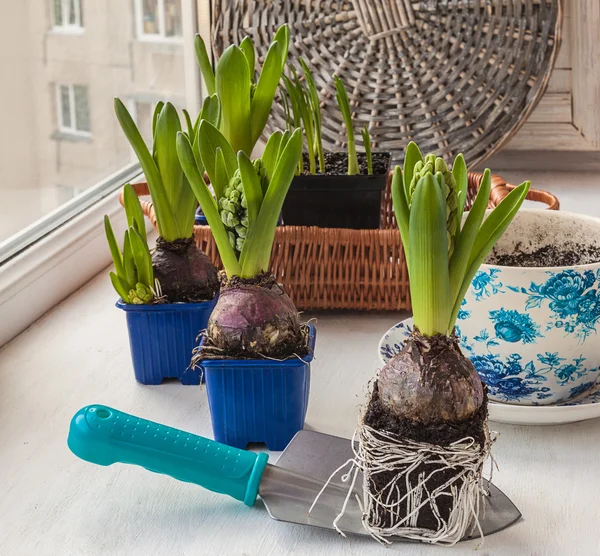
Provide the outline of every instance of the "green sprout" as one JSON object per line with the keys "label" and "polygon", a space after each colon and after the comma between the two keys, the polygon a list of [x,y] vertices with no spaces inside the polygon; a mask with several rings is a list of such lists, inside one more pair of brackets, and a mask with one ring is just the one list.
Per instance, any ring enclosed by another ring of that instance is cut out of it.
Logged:
{"label": "green sprout", "polygon": [[198,34],[195,39],[196,54],[202,75],[209,94],[217,93],[221,106],[221,116],[219,128],[230,144],[235,152],[242,151],[250,156],[255,145],[264,130],[284,67],[287,59],[289,43],[289,27],[283,24],[276,33],[266,55],[262,69],[256,81],[255,72],[256,56],[253,42],[249,37],[245,38],[239,46],[230,45],[219,58],[214,73],[212,68],[205,43]]}
{"label": "green sprout", "polygon": [[[253,162],[243,150],[236,153],[224,135],[210,122],[202,121],[199,128],[200,148],[200,161],[196,157],[188,136],[182,133],[177,135],[177,151],[184,171],[206,217],[219,251],[227,277],[251,278],[268,270],[278,218],[297,165],[302,153],[302,130],[297,129],[291,134],[287,131],[273,133],[267,142],[262,158]],[[244,194],[245,204],[243,216],[246,220],[244,228],[244,237],[239,250],[237,239],[231,241],[231,229],[223,216],[231,208],[223,199],[228,200],[227,190],[232,188],[232,182],[240,183]],[[206,170],[217,199],[212,195],[202,177]]]}
{"label": "green sprout", "polygon": [[361,131],[362,138],[365,151],[366,161],[367,163],[368,175],[372,175],[373,173],[372,153],[371,148],[371,141],[368,126],[365,122],[363,129]]}
{"label": "green sprout", "polygon": [[119,248],[108,215],[104,217],[105,232],[116,272],[110,272],[110,278],[114,288],[126,304],[146,304],[151,303],[155,300],[154,285],[154,275],[150,251],[147,243],[143,212],[137,195],[130,184],[126,184],[124,190],[124,203],[128,226],[124,234],[123,249]]}
{"label": "green sprout", "polygon": [[355,175],[359,173],[353,125],[350,105],[346,89],[341,79],[335,75],[336,100],[342,114],[347,133],[348,168],[348,175]]}
{"label": "green sprout", "polygon": [[[283,74],[285,90],[282,94],[283,103],[286,116],[287,129],[302,127],[306,140],[309,165],[309,172],[315,175],[318,163],[320,172],[325,173],[324,151],[322,137],[322,121],[321,108],[317,88],[311,72],[304,60],[300,58],[304,79],[299,78],[295,69],[291,66],[292,80]],[[299,167],[299,174],[302,170],[302,160]]]}
{"label": "green sprout", "polygon": [[405,151],[404,170],[396,166],[392,182],[393,206],[400,231],[408,266],[411,296],[415,326],[426,336],[452,333],[462,301],[475,274],[495,244],[507,228],[525,199],[531,182],[524,182],[508,194],[498,206],[485,217],[491,186],[491,175],[489,169],[485,170],[481,185],[472,208],[461,226],[468,187],[467,169],[462,153],[457,156],[450,172],[442,159],[429,155],[424,158],[415,143],[411,142]]}
{"label": "green sprout", "polygon": [[[192,236],[197,202],[182,170],[176,152],[176,134],[182,130],[179,116],[173,104],[159,102],[155,108],[152,124],[153,139],[152,152],[147,147],[136,125],[127,109],[120,99],[116,98],[114,102],[116,115],[121,126],[140,163],[147,181],[155,212],[159,235],[167,241],[172,242],[178,239],[186,239]],[[196,121],[193,125],[188,113],[184,112],[188,128],[186,132],[192,138],[197,151],[197,130],[202,119],[208,119],[214,121],[219,119],[219,101],[215,96],[207,98]]]}

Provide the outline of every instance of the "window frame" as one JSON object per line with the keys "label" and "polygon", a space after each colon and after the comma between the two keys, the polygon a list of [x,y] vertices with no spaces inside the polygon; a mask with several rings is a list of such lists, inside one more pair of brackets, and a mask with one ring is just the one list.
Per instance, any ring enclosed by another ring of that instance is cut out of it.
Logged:
{"label": "window frame", "polygon": [[[82,34],[85,30],[82,18],[81,4],[82,0],[60,0],[62,21],[59,25],[56,20],[56,14],[54,6],[54,0],[51,0],[52,5],[51,9],[52,15],[52,30],[55,32],[69,34]],[[74,2],[76,20],[75,24],[68,23],[69,19],[69,2]]]}
{"label": "window frame", "polygon": [[[75,84],[56,83],[55,88],[57,115],[57,129],[60,134],[87,138],[92,137],[89,96],[89,88],[87,85]],[[90,123],[90,130],[88,131],[77,129],[77,123],[75,93],[75,86],[85,87],[86,91],[88,110],[88,120]],[[61,87],[67,87],[69,99],[69,116],[72,126],[67,128],[64,124],[64,118]]]}
{"label": "window frame", "polygon": [[183,0],[179,0],[182,19],[181,34],[173,36],[167,36],[165,29],[165,0],[156,0],[157,4],[157,19],[159,32],[155,34],[144,32],[143,17],[144,13],[143,8],[143,0],[134,0],[134,13],[136,33],[136,39],[141,42],[172,43],[182,43],[184,39],[183,25],[184,27],[183,15],[184,9]]}

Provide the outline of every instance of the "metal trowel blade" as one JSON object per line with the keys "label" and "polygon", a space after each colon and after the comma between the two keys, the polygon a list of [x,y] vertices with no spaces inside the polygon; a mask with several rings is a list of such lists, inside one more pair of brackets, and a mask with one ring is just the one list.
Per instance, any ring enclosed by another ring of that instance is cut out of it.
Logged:
{"label": "metal trowel blade", "polygon": [[[334,478],[325,490],[309,515],[309,510],[319,492],[333,471],[353,457],[353,453],[350,440],[311,431],[303,430],[295,436],[274,465],[268,465],[261,480],[259,493],[271,517],[277,520],[333,529],[333,521],[340,512],[347,496],[349,485],[342,483],[339,477]],[[486,498],[485,514],[480,523],[485,536],[498,532],[517,522],[521,516],[520,512],[507,496],[492,484],[488,483],[489,494]],[[368,534],[362,526],[362,513],[355,497],[351,495],[343,516],[338,523],[338,527],[346,533],[364,535]],[[363,477],[358,478],[355,489],[359,496]],[[474,530],[473,537],[478,537],[478,531]]]}

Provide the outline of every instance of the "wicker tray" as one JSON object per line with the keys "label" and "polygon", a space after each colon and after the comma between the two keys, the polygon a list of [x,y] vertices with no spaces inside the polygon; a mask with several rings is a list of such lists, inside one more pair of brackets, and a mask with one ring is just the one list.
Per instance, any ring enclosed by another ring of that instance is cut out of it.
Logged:
{"label": "wicker tray", "polygon": [[[286,288],[299,310],[318,309],[380,310],[390,311],[410,309],[408,273],[400,236],[394,219],[389,180],[386,191],[382,197],[380,230],[360,230],[291,226],[281,226],[277,228],[271,262],[271,271]],[[194,232],[197,244],[206,252],[216,266],[220,268],[221,264],[209,226],[195,226]],[[500,176],[493,176],[489,206],[494,207],[507,195],[514,186],[507,184]],[[559,202],[555,196],[545,191],[530,190],[527,199],[545,204],[549,209],[558,210]],[[481,181],[482,174],[470,172],[467,206],[470,207]],[[142,200],[142,210],[156,228],[156,221],[152,202]],[[147,183],[134,184],[134,189],[139,196],[148,195]]]}
{"label": "wicker tray", "polygon": [[[301,0],[212,0],[212,43],[218,57],[229,44],[238,44],[248,34],[254,41],[259,59],[264,54],[276,29],[285,22],[290,26],[290,62],[297,66],[301,55],[312,68],[323,110],[323,136],[326,147],[335,150],[343,149],[346,139],[344,124],[335,100],[334,75],[340,76],[346,84],[357,129],[368,123],[374,148],[392,153],[396,162],[402,161],[404,148],[409,140],[415,140],[423,152],[434,152],[448,160],[462,152],[469,167],[475,167],[507,143],[529,116],[546,89],[561,42],[562,0]],[[266,132],[284,128],[284,111],[281,103],[276,102]]]}

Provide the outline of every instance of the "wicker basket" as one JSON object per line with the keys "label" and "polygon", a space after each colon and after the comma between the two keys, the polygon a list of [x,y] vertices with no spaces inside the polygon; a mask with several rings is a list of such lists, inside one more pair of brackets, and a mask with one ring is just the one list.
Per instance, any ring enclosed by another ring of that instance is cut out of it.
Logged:
{"label": "wicker basket", "polygon": [[[360,230],[291,226],[277,227],[271,261],[271,269],[278,281],[282,283],[299,309],[399,310],[410,309],[408,273],[400,236],[393,213],[390,190],[390,179],[381,203],[381,230]],[[194,231],[197,244],[205,251],[217,267],[222,267],[209,226],[196,226]],[[498,176],[493,176],[489,207],[494,207],[514,188]],[[547,205],[549,209],[558,210],[559,202],[555,196],[547,192],[530,190],[527,198]],[[482,174],[470,172],[467,206],[470,207],[482,179]],[[152,202],[142,200],[142,210],[156,228],[156,221]],[[148,195],[147,183],[133,185],[136,192],[139,196]]]}
{"label": "wicker basket", "polygon": [[[345,82],[353,108],[356,129],[368,122],[374,148],[393,153],[396,163],[403,159],[403,149],[410,140],[415,140],[424,152],[434,152],[446,159],[452,159],[459,151],[464,153],[468,167],[475,167],[507,143],[527,118],[545,91],[560,45],[563,0],[304,0],[300,1],[262,0],[212,0],[212,41],[218,57],[229,44],[239,44],[246,35],[251,35],[259,55],[264,55],[275,30],[285,22],[290,26],[290,61],[297,66],[299,55],[311,66],[320,95],[323,113],[323,138],[327,147],[335,151],[344,147],[346,136],[343,121],[335,100],[333,75],[339,75]],[[284,109],[277,101],[266,130],[284,129]]]}

